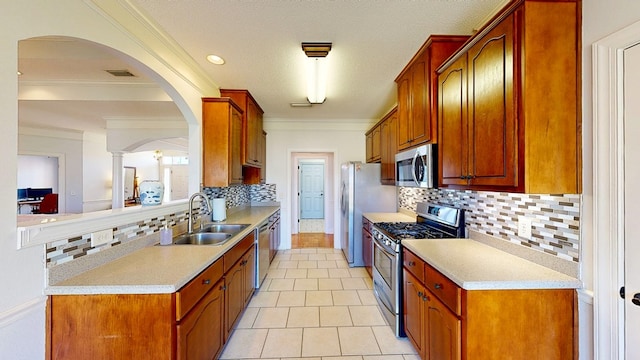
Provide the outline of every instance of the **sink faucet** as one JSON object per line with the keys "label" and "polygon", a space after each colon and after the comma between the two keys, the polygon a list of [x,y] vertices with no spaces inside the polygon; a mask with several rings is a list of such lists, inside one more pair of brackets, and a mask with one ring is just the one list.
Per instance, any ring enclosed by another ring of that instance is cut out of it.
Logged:
{"label": "sink faucet", "polygon": [[202,192],[196,192],[191,196],[189,200],[188,219],[188,233],[193,233],[193,221],[194,217],[193,210],[193,203],[196,197],[201,197],[201,204],[202,210],[205,214],[209,214],[211,210],[210,209],[208,196]]}

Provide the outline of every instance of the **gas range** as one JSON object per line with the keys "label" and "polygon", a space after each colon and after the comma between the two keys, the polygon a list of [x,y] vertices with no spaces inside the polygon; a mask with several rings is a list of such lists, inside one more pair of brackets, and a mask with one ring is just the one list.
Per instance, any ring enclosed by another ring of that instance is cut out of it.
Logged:
{"label": "gas range", "polygon": [[465,224],[464,219],[464,211],[458,208],[428,203],[418,203],[417,208],[417,215],[416,222],[387,222],[375,223],[372,229],[373,245],[373,278],[374,294],[378,303],[387,322],[392,328],[396,336],[400,337],[405,335],[403,326],[402,295],[402,268],[403,264],[401,243],[402,239],[422,239],[426,240],[441,238],[460,238],[464,237]]}
{"label": "gas range", "polygon": [[380,222],[374,224],[373,235],[377,240],[385,243],[389,246],[393,244],[399,245],[402,239],[427,239],[450,238],[460,238],[464,237],[464,210],[448,206],[428,203],[419,203],[417,206],[417,215],[416,222]]}

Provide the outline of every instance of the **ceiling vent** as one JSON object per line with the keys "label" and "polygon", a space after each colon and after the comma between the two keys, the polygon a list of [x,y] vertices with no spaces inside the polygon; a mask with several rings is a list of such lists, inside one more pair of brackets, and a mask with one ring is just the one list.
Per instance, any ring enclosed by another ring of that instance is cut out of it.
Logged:
{"label": "ceiling vent", "polygon": [[129,71],[125,69],[121,70],[104,70],[114,76],[119,77],[135,77],[135,75]]}

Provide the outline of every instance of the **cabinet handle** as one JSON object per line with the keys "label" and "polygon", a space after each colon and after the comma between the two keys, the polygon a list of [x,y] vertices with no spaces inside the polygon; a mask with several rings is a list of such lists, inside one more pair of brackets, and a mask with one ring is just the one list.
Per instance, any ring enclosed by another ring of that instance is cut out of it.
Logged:
{"label": "cabinet handle", "polygon": [[204,279],[202,282],[202,284],[207,285],[211,284],[210,283],[210,279]]}
{"label": "cabinet handle", "polygon": [[418,292],[418,297],[422,298],[423,297],[423,293],[422,292]]}
{"label": "cabinet handle", "polygon": [[426,296],[428,295],[423,295],[423,296],[422,300],[425,301],[430,301],[430,297]]}
{"label": "cabinet handle", "polygon": [[435,289],[443,289],[443,285],[439,283],[435,283],[434,285]]}
{"label": "cabinet handle", "polygon": [[416,263],[413,261],[409,261],[408,264],[410,266],[415,266]]}

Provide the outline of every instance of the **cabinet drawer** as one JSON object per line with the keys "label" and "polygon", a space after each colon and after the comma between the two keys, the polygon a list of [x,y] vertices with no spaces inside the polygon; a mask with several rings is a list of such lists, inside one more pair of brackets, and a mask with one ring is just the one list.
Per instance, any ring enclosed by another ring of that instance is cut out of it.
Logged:
{"label": "cabinet drawer", "polygon": [[224,273],[228,272],[233,266],[254,243],[255,235],[254,236],[255,231],[251,231],[250,233],[245,236],[242,240],[231,249],[225,253],[223,257],[224,263]]}
{"label": "cabinet drawer", "polygon": [[184,317],[207,292],[222,278],[223,272],[223,262],[218,260],[206,269],[182,288],[176,292],[176,320],[178,321]]}
{"label": "cabinet drawer", "polygon": [[403,249],[403,266],[410,272],[423,284],[425,280],[424,273],[425,265],[423,260],[419,258],[411,252],[406,249]]}
{"label": "cabinet drawer", "polygon": [[456,284],[426,263],[424,267],[425,275],[425,283],[426,287],[446,305],[451,311],[460,316],[461,314],[460,298],[461,290]]}

